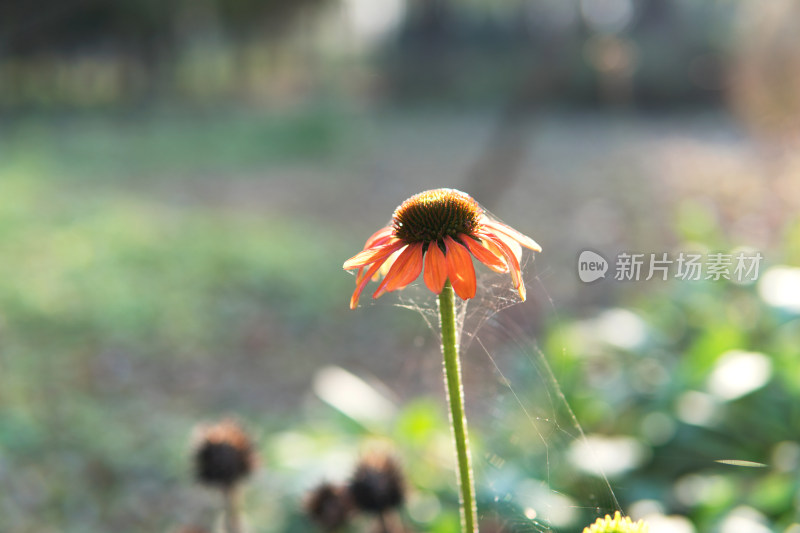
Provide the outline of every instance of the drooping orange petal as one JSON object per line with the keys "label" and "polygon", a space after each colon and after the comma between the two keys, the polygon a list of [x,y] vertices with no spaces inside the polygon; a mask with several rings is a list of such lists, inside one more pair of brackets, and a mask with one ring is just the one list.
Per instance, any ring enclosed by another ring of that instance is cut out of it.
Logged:
{"label": "drooping orange petal", "polygon": [[380,268],[384,260],[375,261],[366,273],[356,285],[356,288],[351,297],[350,304],[350,309],[355,309],[358,305],[359,298],[369,280]]}
{"label": "drooping orange petal", "polygon": [[[485,245],[492,251],[502,256],[505,262],[505,255],[509,250],[516,259],[517,263],[521,264],[522,256],[522,248],[518,242],[503,234],[498,232],[494,232],[486,228],[482,228],[478,233],[478,237],[480,237]],[[502,251],[497,245],[497,242],[504,244],[507,249]]]}
{"label": "drooping orange petal", "polygon": [[489,249],[483,246],[483,244],[469,237],[464,237],[462,240],[470,252],[480,261],[496,272],[503,273],[508,273],[508,268],[502,255],[499,251],[495,254]]}
{"label": "drooping orange petal", "polygon": [[497,232],[503,233],[519,243],[523,246],[537,252],[541,252],[541,246],[529,237],[510,227],[504,224],[486,217],[485,216],[481,224]]}
{"label": "drooping orange petal", "polygon": [[403,268],[403,274],[387,285],[387,292],[391,292],[395,290],[403,288],[417,279],[422,270],[423,264],[423,243],[416,243],[408,246],[409,251],[410,250],[407,262]]}
{"label": "drooping orange petal", "polygon": [[380,270],[373,276],[373,280],[376,281],[382,277],[386,276],[389,270],[393,265],[403,251],[403,247],[390,255],[386,261],[383,264]]}
{"label": "drooping orange petal", "polygon": [[[446,250],[446,260],[449,279],[457,295],[464,300],[473,298],[475,296],[477,284],[474,268],[471,257],[467,248],[457,242],[449,236],[444,239]],[[462,238],[470,238],[466,236]]]}
{"label": "drooping orange petal", "polygon": [[508,263],[513,285],[517,290],[523,302],[526,298],[526,290],[521,275],[520,265],[513,252],[504,241],[494,234],[490,233],[482,232],[480,236],[487,239],[500,249],[500,250],[504,255],[507,263]]}
{"label": "drooping orange petal", "polygon": [[508,266],[505,259],[505,256],[501,250],[492,242],[485,236],[485,231],[477,234],[481,239],[483,246],[487,248],[491,252],[497,256],[504,264],[506,269],[505,272],[508,272]]}
{"label": "drooping orange petal", "polygon": [[400,241],[395,239],[382,245],[365,249],[360,252],[343,263],[343,270],[350,270],[362,267],[374,262],[383,260],[397,250],[406,245]]}
{"label": "drooping orange petal", "polygon": [[384,279],[373,294],[373,298],[378,298],[386,292],[390,292],[399,288],[403,287],[415,279],[420,273],[422,266],[422,243],[417,243],[408,246],[402,251],[386,274]]}
{"label": "drooping orange petal", "polygon": [[[502,241],[514,254],[518,262],[521,262],[522,258],[522,247],[517,241],[506,235],[500,232],[489,230],[488,233],[490,233]],[[485,228],[481,231],[487,231]]]}
{"label": "drooping orange petal", "polygon": [[364,248],[369,248],[377,244],[381,244],[385,242],[393,235],[394,229],[391,225],[386,227],[382,228],[369,237],[365,243]]}
{"label": "drooping orange petal", "polygon": [[445,255],[435,241],[429,244],[428,249],[425,255],[425,271],[423,276],[425,283],[429,290],[437,294],[441,292],[447,279],[447,267]]}

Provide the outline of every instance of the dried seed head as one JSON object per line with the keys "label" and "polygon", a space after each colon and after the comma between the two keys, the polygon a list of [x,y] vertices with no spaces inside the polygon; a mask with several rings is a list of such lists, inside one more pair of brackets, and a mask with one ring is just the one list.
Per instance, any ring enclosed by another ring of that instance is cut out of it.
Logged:
{"label": "dried seed head", "polygon": [[240,482],[252,472],[256,461],[253,446],[249,437],[237,422],[231,419],[226,419],[216,424],[200,428],[198,441],[194,453],[196,479],[201,483],[225,489],[230,488]]}
{"label": "dried seed head", "polygon": [[408,244],[419,242],[428,243],[442,241],[446,235],[455,238],[461,234],[474,235],[480,226],[483,211],[479,204],[467,194],[454,189],[436,189],[417,194],[406,200],[395,211],[393,217],[393,226],[395,235],[404,242]]}
{"label": "dried seed head", "polygon": [[353,511],[352,502],[346,488],[328,483],[322,483],[310,492],[306,499],[304,507],[307,514],[323,531],[335,531],[347,523]]}
{"label": "dried seed head", "polygon": [[373,513],[380,513],[402,505],[405,497],[405,490],[403,477],[401,469],[397,462],[389,456],[381,454],[374,454],[363,458],[358,465],[348,486],[349,492],[355,506],[362,511]]}

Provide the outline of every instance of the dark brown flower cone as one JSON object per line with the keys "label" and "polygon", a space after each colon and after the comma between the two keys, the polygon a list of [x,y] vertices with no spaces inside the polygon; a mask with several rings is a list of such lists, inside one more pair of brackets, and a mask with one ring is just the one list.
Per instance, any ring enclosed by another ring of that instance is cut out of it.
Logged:
{"label": "dark brown flower cone", "polygon": [[341,528],[349,522],[354,512],[353,504],[349,494],[345,487],[334,485],[326,482],[319,485],[309,493],[304,503],[304,509],[309,518],[324,531],[335,531]]}
{"label": "dark brown flower cone", "polygon": [[405,484],[400,466],[392,457],[382,454],[371,454],[362,459],[358,465],[348,485],[348,490],[355,506],[360,510],[368,513],[381,514],[402,506],[405,500]]}
{"label": "dark brown flower cone", "polygon": [[230,489],[239,483],[253,471],[256,461],[255,453],[251,440],[247,434],[237,422],[231,419],[226,419],[216,424],[200,428],[198,441],[194,453],[195,478],[201,483],[226,490]]}

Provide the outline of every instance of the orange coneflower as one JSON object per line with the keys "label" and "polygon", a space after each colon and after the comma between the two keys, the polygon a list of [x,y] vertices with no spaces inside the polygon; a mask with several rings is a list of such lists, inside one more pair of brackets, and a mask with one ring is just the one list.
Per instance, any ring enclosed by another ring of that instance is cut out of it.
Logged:
{"label": "orange coneflower", "polygon": [[346,261],[343,266],[345,270],[358,269],[355,288],[349,307],[356,308],[361,293],[370,279],[379,279],[380,275],[384,276],[372,298],[376,298],[387,292],[403,288],[415,280],[424,269],[423,279],[427,287],[436,294],[440,294],[448,278],[456,294],[463,299],[474,298],[476,290],[476,277],[470,254],[496,272],[511,274],[512,281],[521,298],[525,300],[525,291],[520,268],[521,246],[540,252],[542,248],[533,240],[510,227],[489,217],[475,200],[461,191],[443,188],[423,192],[409,198],[394,211],[391,225],[380,229],[367,240],[363,251]]}

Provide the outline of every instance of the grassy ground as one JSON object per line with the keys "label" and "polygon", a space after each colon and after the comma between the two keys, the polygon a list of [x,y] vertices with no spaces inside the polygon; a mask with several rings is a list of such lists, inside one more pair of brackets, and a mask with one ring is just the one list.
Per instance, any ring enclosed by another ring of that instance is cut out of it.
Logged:
{"label": "grassy ground", "polygon": [[[256,531],[306,530],[296,513],[297,497],[319,475],[343,472],[366,436],[390,438],[407,453],[418,493],[453,511],[447,471],[429,446],[447,439],[441,416],[439,362],[436,341],[416,314],[396,311],[386,302],[351,313],[346,307],[353,280],[339,268],[389,216],[394,206],[417,191],[439,186],[460,187],[493,128],[491,113],[408,110],[369,114],[317,108],[276,114],[238,110],[122,116],[28,117],[6,125],[0,138],[0,483],[13,489],[0,496],[0,513],[9,531],[162,531],[183,522],[212,520],[213,496],[192,488],[186,459],[190,429],[199,421],[234,411],[256,428],[269,470],[258,475],[249,505]],[[493,209],[506,221],[536,238],[546,250],[528,272],[533,298],[507,315],[519,334],[497,346],[541,344],[587,432],[635,435],[654,458],[621,477],[619,495],[625,505],[646,498],[661,501],[664,511],[689,514],[704,532],[738,505],[750,505],[784,529],[791,521],[796,482],[781,468],[744,474],[713,470],[712,460],[746,458],[771,464],[779,444],[798,445],[784,423],[797,417],[797,319],[768,309],[753,287],[603,282],[581,286],[574,272],[578,251],[590,247],[611,257],[619,251],[670,252],[695,244],[722,251],[746,244],[764,252],[768,265],[800,265],[798,159],[753,142],[724,115],[653,117],[621,114],[589,115],[552,112],[535,119],[518,173]],[[466,362],[468,388],[475,392],[478,449],[508,461],[506,485],[484,486],[484,495],[513,493],[521,478],[542,479],[537,457],[566,453],[578,437],[552,438],[545,450],[526,452],[512,429],[521,415],[498,381],[486,356],[473,345]],[[763,351],[773,358],[774,380],[754,398],[724,407],[720,426],[688,425],[676,408],[687,391],[701,390],[719,355],[730,349]],[[311,394],[315,372],[329,363],[382,381],[399,409],[377,431],[325,407]],[[648,328],[647,342],[628,347],[606,342],[590,320],[616,305],[630,309]],[[556,393],[533,360],[503,348],[500,367],[515,369],[515,392],[527,394],[530,382],[544,381],[543,390]],[[684,502],[674,488],[687,472],[722,483],[722,491]],[[644,422],[654,413],[664,415],[675,431],[662,443],[641,435]],[[452,512],[428,516],[418,510],[411,515],[421,530],[452,532]],[[640,379],[649,367],[670,376],[643,393]],[[556,459],[547,459],[553,489],[563,487]],[[719,449],[720,441],[736,433],[737,447]],[[602,487],[587,496],[609,501],[609,491]],[[572,435],[576,428],[566,421],[555,429]],[[755,429],[770,435],[758,441],[747,436]],[[433,403],[412,403],[417,395],[434,397]],[[540,416],[562,416],[558,405]]]}

